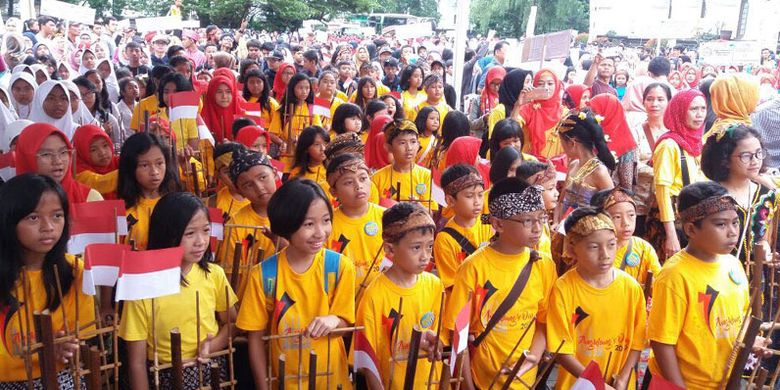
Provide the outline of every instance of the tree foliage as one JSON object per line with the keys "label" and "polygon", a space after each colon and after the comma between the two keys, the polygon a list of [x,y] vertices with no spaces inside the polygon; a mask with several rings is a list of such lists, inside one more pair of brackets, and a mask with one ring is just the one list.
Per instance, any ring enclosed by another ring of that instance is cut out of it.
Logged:
{"label": "tree foliage", "polygon": [[532,5],[538,5],[535,34],[540,34],[568,29],[573,29],[585,32],[588,28],[589,5],[587,0],[546,0],[542,1],[528,0],[473,0],[471,4],[471,21],[475,26],[476,31],[485,34],[490,30],[496,30],[499,36],[514,37],[519,38],[524,35]]}
{"label": "tree foliage", "polygon": [[408,14],[424,17],[431,17],[438,21],[439,15],[438,8],[438,4],[436,0],[398,0],[396,1],[390,1],[381,3],[378,8],[373,11],[378,12],[395,13]]}

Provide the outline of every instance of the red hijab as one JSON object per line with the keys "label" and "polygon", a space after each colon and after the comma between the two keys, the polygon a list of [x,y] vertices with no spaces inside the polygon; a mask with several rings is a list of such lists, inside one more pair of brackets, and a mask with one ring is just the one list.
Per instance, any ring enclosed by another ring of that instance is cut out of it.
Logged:
{"label": "red hijab", "polygon": [[590,90],[590,88],[584,85],[580,84],[574,84],[566,87],[565,91],[566,95],[570,98],[570,103],[574,106],[570,109],[580,109],[581,104],[583,95],[585,92]]}
{"label": "red hijab", "polygon": [[369,134],[368,134],[364,153],[366,163],[370,169],[377,170],[389,164],[388,153],[384,147],[385,141],[383,130],[388,123],[393,121],[392,117],[388,115],[377,115],[371,122]]}
{"label": "red hijab", "polygon": [[[679,91],[680,90],[685,86],[685,81],[683,75],[678,71],[671,71],[668,77],[669,82],[675,89]],[[671,78],[676,74],[678,76],[679,82],[674,83]]]}
{"label": "red hijab", "polygon": [[[72,150],[73,148],[66,135],[61,131],[52,125],[47,123],[35,123],[26,127],[19,136],[18,139],[15,154],[17,175],[28,173],[37,173],[38,169],[37,160],[37,153],[45,139],[52,135],[59,135],[65,143],[68,149]],[[91,189],[87,186],[78,182],[74,179],[71,171],[72,167],[69,159],[67,165],[65,174],[60,184],[67,195],[70,203],[81,203],[86,202],[89,193]]]}
{"label": "red hijab", "polygon": [[[237,91],[234,82],[227,77],[219,75],[213,78],[209,83],[201,114],[205,124],[212,133],[218,143],[225,139],[232,140],[232,125],[235,114],[240,114],[239,110],[240,106]],[[216,94],[217,90],[220,85],[227,85],[231,90],[232,100],[228,107],[221,107],[216,102]]]}
{"label": "red hijab", "polygon": [[632,150],[636,149],[636,144],[625,117],[623,106],[617,97],[611,94],[600,94],[590,100],[590,106],[594,112],[604,118],[600,123],[604,131],[605,135],[609,137],[607,141],[609,149],[619,157]]}
{"label": "red hijab", "polygon": [[493,93],[492,89],[489,86],[491,82],[497,80],[501,83],[506,75],[506,70],[501,66],[496,65],[489,69],[486,75],[485,82],[485,86],[483,89],[480,100],[480,112],[484,114],[493,109],[499,102],[499,98],[498,93]]}
{"label": "red hijab", "polygon": [[478,162],[478,155],[482,140],[478,138],[470,136],[463,136],[455,139],[447,150],[445,161],[445,169],[457,164],[463,164],[475,166],[481,175],[486,189],[490,186],[489,175],[489,165],[484,163]]}
{"label": "red hijab", "polygon": [[[79,127],[74,134],[73,139],[73,143],[76,153],[76,169],[77,173],[84,171],[91,171],[100,174],[105,174],[118,169],[118,157],[116,156],[113,143],[110,138],[102,129],[95,125],[90,124]],[[90,159],[89,150],[92,143],[96,138],[101,138],[106,140],[111,150],[112,156],[111,161],[108,166],[103,167],[94,165]]]}
{"label": "red hijab", "polygon": [[251,126],[246,126],[240,129],[236,137],[236,141],[242,144],[247,148],[251,148],[255,141],[260,137],[264,137],[266,141],[266,145],[270,147],[270,136],[268,132],[257,126],[253,126],[249,125]]}
{"label": "red hijab", "polygon": [[275,100],[280,100],[284,96],[287,86],[287,84],[282,81],[282,75],[285,69],[292,67],[294,71],[295,70],[293,65],[289,63],[282,63],[277,70],[273,82],[273,92]]}
{"label": "red hijab", "polygon": [[556,126],[562,116],[561,96],[561,84],[557,76],[551,70],[545,69],[541,69],[534,77],[533,81],[536,86],[543,75],[550,75],[553,79],[556,85],[551,97],[545,100],[535,101],[524,104],[520,109],[520,113],[526,122],[524,130],[528,132],[532,154],[540,156],[546,142],[545,132],[550,129]]}
{"label": "red hijab", "polygon": [[[691,88],[696,88],[701,79],[702,75],[700,70],[695,67],[685,64],[682,70],[682,77],[684,84]],[[687,81],[687,74],[691,71],[693,71],[695,75],[694,81],[689,83]]]}
{"label": "red hijab", "polygon": [[695,157],[700,155],[703,147],[702,142],[704,123],[698,129],[689,128],[686,123],[689,108],[693,100],[697,97],[705,97],[698,89],[690,89],[678,93],[671,99],[664,116],[664,125],[669,131],[660,136],[656,143],[656,147],[665,139],[672,139],[683,149],[691,155]]}

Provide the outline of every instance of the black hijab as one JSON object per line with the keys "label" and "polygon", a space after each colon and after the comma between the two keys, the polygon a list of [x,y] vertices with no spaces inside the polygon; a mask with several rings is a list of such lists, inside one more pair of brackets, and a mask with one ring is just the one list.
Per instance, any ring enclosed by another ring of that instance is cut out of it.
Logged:
{"label": "black hijab", "polygon": [[499,89],[499,103],[504,105],[507,115],[512,110],[519,95],[523,89],[525,80],[528,75],[533,76],[533,72],[517,68],[519,69],[510,70],[504,78]]}

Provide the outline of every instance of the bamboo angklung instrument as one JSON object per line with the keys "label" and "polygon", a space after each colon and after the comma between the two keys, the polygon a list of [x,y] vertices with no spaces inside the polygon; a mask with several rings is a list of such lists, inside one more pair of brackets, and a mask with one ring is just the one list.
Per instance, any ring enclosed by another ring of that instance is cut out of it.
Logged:
{"label": "bamboo angklung instrument", "polygon": [[[183,389],[183,366],[181,344],[181,335],[178,329],[172,329],[170,332],[171,362],[172,360],[171,374],[173,389]],[[159,371],[159,367],[155,367],[155,372]]]}
{"label": "bamboo angklung instrument", "polygon": [[38,351],[41,376],[41,382],[45,390],[55,390],[59,389],[57,376],[55,344],[54,339],[54,331],[51,316],[47,309],[42,312],[33,314],[34,319],[36,336],[43,345]]}
{"label": "bamboo angklung instrument", "polygon": [[399,297],[399,307],[397,317],[394,321],[395,322],[394,331],[390,336],[391,347],[390,368],[389,378],[388,383],[388,388],[392,388],[393,380],[396,358],[396,347],[398,342],[400,323],[402,315],[403,301],[403,297]]}
{"label": "bamboo angklung instrument", "polygon": [[420,344],[422,332],[415,327],[412,329],[412,333],[409,344],[409,350],[406,364],[406,368],[403,389],[406,390],[413,390],[416,375]]}
{"label": "bamboo angklung instrument", "polygon": [[[518,340],[512,349],[503,362],[500,368],[497,372],[493,377],[489,386],[488,390],[491,390],[495,384],[498,378],[501,374],[503,369],[506,369],[509,362],[519,346],[522,342],[528,333],[530,329],[532,324],[534,324],[536,320],[536,316],[534,316],[529,322]],[[522,360],[526,358],[521,355]]]}
{"label": "bamboo angklung instrument", "polygon": [[311,349],[310,353],[309,360],[308,390],[316,390],[317,368],[316,370],[317,364],[317,355],[315,351]]}
{"label": "bamboo angklung instrument", "polygon": [[[438,314],[437,324],[436,341],[435,351],[438,351],[439,347],[441,332],[441,328],[443,313],[444,303],[446,299],[446,291],[443,290],[441,294],[440,300],[440,304]],[[431,359],[431,366],[428,374],[427,385],[427,389],[430,390],[432,382],[433,374],[435,369],[435,365],[436,359]]]}

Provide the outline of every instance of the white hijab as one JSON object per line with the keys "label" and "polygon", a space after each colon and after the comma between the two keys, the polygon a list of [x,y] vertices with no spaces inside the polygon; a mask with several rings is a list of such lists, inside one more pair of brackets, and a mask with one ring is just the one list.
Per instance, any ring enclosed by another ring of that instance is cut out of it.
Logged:
{"label": "white hijab", "polygon": [[88,53],[92,54],[95,58],[96,63],[97,63],[97,59],[95,54],[91,49],[87,48],[85,48],[81,54],[79,62],[79,70],[78,70],[80,75],[84,75],[88,70],[92,70],[95,68],[89,68],[84,65],[84,56]]}
{"label": "white hijab", "polygon": [[[27,120],[18,120],[10,123],[5,127],[5,132],[1,138],[0,136],[0,150],[3,150],[6,154],[10,150],[10,146],[15,138],[17,138],[23,130],[25,128],[34,122]],[[15,166],[5,166],[0,169],[0,176],[5,182],[16,176],[16,170]]]}
{"label": "white hijab", "polygon": [[[36,91],[33,101],[33,108],[29,119],[34,122],[41,122],[51,124],[66,134],[69,140],[71,139],[77,126],[73,119],[73,115],[70,108],[70,98],[69,89],[62,82],[54,80],[48,80],[40,85]],[[61,87],[68,98],[68,107],[64,116],[56,119],[46,114],[43,108],[43,103],[46,98],[55,87]]]}
{"label": "white hijab", "polygon": [[95,117],[91,114],[89,110],[86,106],[81,99],[81,94],[79,89],[76,84],[69,80],[65,80],[60,82],[66,87],[67,91],[74,93],[78,97],[79,101],[78,107],[76,111],[72,113],[73,118],[73,122],[78,126],[86,124],[97,124]]}
{"label": "white hijab", "polygon": [[118,81],[116,76],[114,67],[112,62],[109,58],[98,60],[96,68],[99,76],[100,74],[99,66],[106,62],[110,68],[110,73],[108,77],[103,79],[106,86],[109,97],[110,102],[114,103],[118,102],[119,94],[120,94]]}
{"label": "white hijab", "polygon": [[[9,100],[19,119],[27,119],[31,116],[32,106],[31,104],[24,105],[17,102],[12,93],[12,89],[15,82],[20,79],[26,82],[36,90],[38,86],[34,76],[26,71],[20,71],[13,74],[9,82],[8,87],[10,93]],[[35,101],[33,98],[33,104]]]}
{"label": "white hijab", "polygon": [[51,79],[51,77],[48,70],[48,66],[43,64],[35,64],[30,66],[33,72],[33,74],[36,80],[37,80],[37,74],[40,70],[45,76],[47,81]]}

